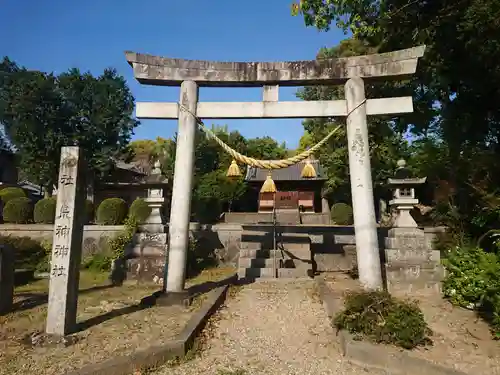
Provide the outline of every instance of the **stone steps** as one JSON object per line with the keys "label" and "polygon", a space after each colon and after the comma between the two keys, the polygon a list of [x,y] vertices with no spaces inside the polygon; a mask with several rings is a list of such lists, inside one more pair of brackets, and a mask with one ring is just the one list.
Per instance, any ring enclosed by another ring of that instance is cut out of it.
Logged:
{"label": "stone steps", "polygon": [[294,257],[301,258],[299,259],[309,260],[311,255],[309,248],[293,250],[294,251],[282,250],[260,249],[261,248],[253,249],[243,248],[245,249],[240,249],[240,258],[272,258],[275,252],[277,258],[287,257],[288,252],[292,253]]}
{"label": "stone steps", "polygon": [[276,267],[278,267],[280,263],[280,259],[282,260],[281,255],[280,257],[275,259],[271,257],[269,258],[241,258],[239,262],[239,267],[242,268],[273,268],[275,265],[275,260],[276,262]]}
{"label": "stone steps", "polygon": [[[269,251],[273,249],[274,245],[271,241],[267,242],[261,243],[256,243],[240,242],[240,250],[258,251],[257,250]],[[285,243],[276,242],[278,249],[287,251],[310,251],[310,244]]]}
{"label": "stone steps", "polygon": [[289,268],[279,268],[276,270],[273,268],[238,268],[238,277],[241,278],[257,279],[262,278],[276,278],[276,274],[278,278],[298,278],[307,277],[307,272],[301,269]]}
{"label": "stone steps", "polygon": [[[272,228],[268,231],[254,231],[244,230],[241,235],[241,242],[259,242],[265,240],[272,240],[274,234]],[[305,233],[293,233],[283,232],[277,231],[277,238],[281,238],[283,242],[298,243],[309,243],[311,242],[309,234]]]}
{"label": "stone steps", "polygon": [[263,231],[260,225],[253,230],[252,228],[243,230],[240,246],[240,255],[238,265],[239,269],[238,274],[240,278],[248,278],[252,279],[281,277],[279,278],[288,278],[307,277],[307,271],[302,267],[296,268],[295,260],[292,258],[298,258],[297,261],[310,259],[310,245],[311,241],[308,233],[297,233],[277,231],[276,245],[280,249],[274,249],[275,245],[273,239],[274,234],[272,226],[266,226]]}

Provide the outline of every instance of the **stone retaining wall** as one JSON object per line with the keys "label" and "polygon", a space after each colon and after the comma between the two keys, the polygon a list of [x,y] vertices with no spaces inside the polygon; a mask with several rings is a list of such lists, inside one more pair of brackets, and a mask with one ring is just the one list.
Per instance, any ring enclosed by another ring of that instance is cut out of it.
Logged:
{"label": "stone retaining wall", "polygon": [[[95,253],[101,250],[106,240],[115,236],[126,228],[122,225],[84,225],[83,242],[83,256]],[[25,237],[29,237],[35,240],[42,241],[52,241],[53,235],[53,225],[39,224],[26,224],[22,225],[18,224],[2,224],[0,227],[0,235],[6,236]]]}
{"label": "stone retaining wall", "polygon": [[[302,225],[298,226],[283,226],[283,230],[295,233],[309,233],[311,238],[311,246],[317,266],[318,271],[325,272],[348,270],[352,268],[356,258],[354,230],[353,226],[310,225]],[[200,241],[207,250],[216,250],[217,254],[223,263],[237,265],[242,232],[249,226],[243,224],[223,223],[211,225],[201,225],[197,223],[191,223],[190,228],[192,235]],[[86,225],[84,231],[83,250],[84,254],[94,253],[100,250],[105,239],[115,236],[123,230],[125,226],[116,226]],[[26,236],[39,240],[52,240],[52,225],[40,225],[36,224],[20,225],[5,224],[0,226],[0,235]],[[445,228],[424,228],[425,242],[432,248],[431,244],[437,233],[443,232]],[[385,256],[385,246],[384,241],[387,236],[387,228],[379,228],[379,235],[381,255]]]}

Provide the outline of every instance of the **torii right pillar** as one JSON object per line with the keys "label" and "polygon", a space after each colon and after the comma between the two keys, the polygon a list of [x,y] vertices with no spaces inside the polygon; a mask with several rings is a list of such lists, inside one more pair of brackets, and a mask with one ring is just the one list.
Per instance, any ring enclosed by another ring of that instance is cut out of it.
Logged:
{"label": "torii right pillar", "polygon": [[356,77],[348,80],[345,85],[345,94],[347,105],[347,133],[350,177],[357,257],[359,280],[365,289],[382,289],[383,287],[375,210],[368,135],[366,101],[364,83],[362,78]]}

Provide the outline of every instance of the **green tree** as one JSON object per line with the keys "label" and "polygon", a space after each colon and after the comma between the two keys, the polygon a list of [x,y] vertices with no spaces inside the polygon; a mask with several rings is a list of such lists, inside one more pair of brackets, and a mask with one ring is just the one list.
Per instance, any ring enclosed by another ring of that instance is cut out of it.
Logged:
{"label": "green tree", "polygon": [[247,147],[247,156],[249,156],[257,159],[268,160],[277,160],[288,157],[288,153],[285,144],[278,144],[278,142],[270,137],[267,136],[265,137],[249,139]]}
{"label": "green tree", "polygon": [[69,110],[64,104],[64,98],[57,89],[57,80],[54,75],[37,72],[19,71],[8,84],[8,88],[4,90],[4,103],[3,110],[0,114],[0,121],[4,124],[6,133],[15,145],[21,168],[26,176],[34,182],[52,190],[52,186],[55,184],[59,163],[60,147],[69,143],[71,138],[69,124],[66,120],[70,115]]}
{"label": "green tree", "polygon": [[[345,119],[307,119],[303,124],[309,138],[307,141],[313,144],[318,142],[339,124],[344,125],[338,133],[319,151],[317,156],[326,170],[328,179],[326,183],[326,196],[330,195],[330,200],[350,202],[350,191],[347,144],[345,124]],[[396,119],[389,116],[381,116],[370,118],[368,122],[372,172],[376,190],[385,184],[386,180],[394,171],[397,160],[407,154],[407,145],[402,134],[397,131]],[[329,49],[324,48],[319,52],[318,59],[335,57],[336,58],[367,54],[375,49],[360,40],[350,39],[342,42],[336,47]],[[318,86],[316,87],[309,87],[299,90],[298,97],[304,100],[336,100],[344,98],[344,89],[340,86]],[[399,86],[383,87],[372,85],[367,85],[366,90],[368,98],[379,95],[382,91],[391,93],[399,90]]]}
{"label": "green tree", "polygon": [[304,131],[304,133],[301,137],[299,141],[299,145],[296,151],[298,153],[302,152],[306,150],[314,145],[314,139],[312,135],[307,131]]}
{"label": "green tree", "polygon": [[0,121],[5,127],[5,132],[14,145],[18,154],[23,172],[33,181],[52,191],[58,172],[60,149],[64,145],[78,144],[82,149],[86,161],[89,181],[108,174],[116,159],[122,157],[134,128],[139,123],[132,116],[134,100],[126,84],[125,79],[117,74],[115,70],[107,69],[98,77],[73,69],[58,76],[39,72],[25,71],[6,58],[0,66],[0,95]]}
{"label": "green tree", "polygon": [[413,79],[405,84],[415,99],[415,112],[410,121],[398,123],[400,131],[410,130],[421,139],[411,147],[415,162],[433,181],[441,181],[437,190],[445,190],[447,194],[435,193],[434,198],[436,206],[446,205],[449,209],[440,212],[452,220],[449,225],[459,224],[473,237],[490,228],[500,226],[498,201],[500,180],[497,161],[500,155],[500,69],[497,62],[500,57],[500,3],[495,0],[475,0],[454,2],[446,0],[436,2],[396,0],[334,0],[326,2],[317,0],[303,0],[294,10],[295,14],[302,14],[307,25],[326,31],[332,23],[352,33],[358,40],[364,40],[380,52],[385,52],[425,44],[427,48]]}

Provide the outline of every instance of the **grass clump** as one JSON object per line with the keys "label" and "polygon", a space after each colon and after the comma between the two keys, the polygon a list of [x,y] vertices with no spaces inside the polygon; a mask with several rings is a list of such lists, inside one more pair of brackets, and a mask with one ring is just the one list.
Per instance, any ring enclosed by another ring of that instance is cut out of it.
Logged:
{"label": "grass clump", "polygon": [[432,343],[429,337],[432,333],[425,320],[422,312],[415,302],[396,299],[386,292],[376,291],[368,292],[354,292],[347,295],[345,301],[344,310],[336,315],[333,322],[337,329],[343,329],[353,334],[356,339],[366,339],[373,342],[395,345],[407,349],[412,349],[418,346],[427,345]]}

